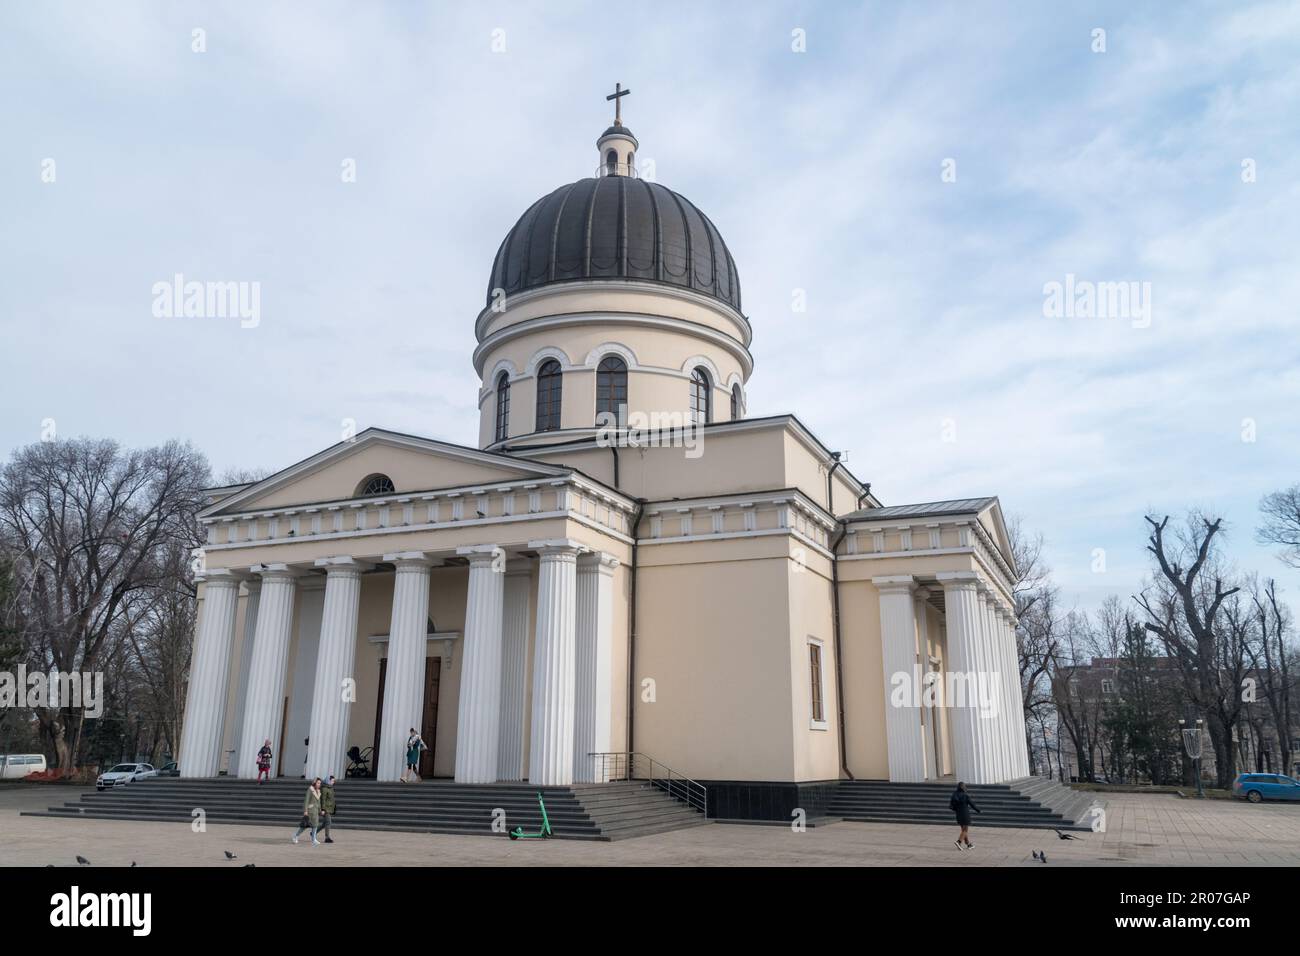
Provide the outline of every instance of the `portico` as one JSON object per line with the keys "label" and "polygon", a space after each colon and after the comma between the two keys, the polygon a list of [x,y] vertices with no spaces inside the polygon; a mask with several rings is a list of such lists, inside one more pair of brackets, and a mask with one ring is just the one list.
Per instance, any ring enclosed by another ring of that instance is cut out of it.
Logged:
{"label": "portico", "polygon": [[[348,748],[374,746],[378,780],[401,778],[409,729],[435,725],[433,772],[468,784],[524,779],[553,785],[593,779],[591,752],[608,751],[618,722],[612,668],[616,654],[614,596],[625,540],[619,529],[632,505],[574,474],[467,488],[313,506],[258,510],[210,519],[191,679],[191,714],[180,764],[182,776],[211,776],[228,767],[232,776],[256,777],[256,753],[269,738],[277,775],[343,776]],[[296,717],[307,731],[305,747],[283,738]],[[382,691],[373,665],[382,662]],[[426,692],[437,685],[437,701]]]}
{"label": "portico", "polygon": [[1015,631],[1014,578],[994,534],[1002,529],[995,498],[871,509],[852,516],[841,580],[849,596],[862,599],[861,613],[868,613],[872,598],[877,607],[881,639],[878,670],[888,779],[895,782],[918,782],[951,776],[975,784],[1003,782],[1028,775]]}

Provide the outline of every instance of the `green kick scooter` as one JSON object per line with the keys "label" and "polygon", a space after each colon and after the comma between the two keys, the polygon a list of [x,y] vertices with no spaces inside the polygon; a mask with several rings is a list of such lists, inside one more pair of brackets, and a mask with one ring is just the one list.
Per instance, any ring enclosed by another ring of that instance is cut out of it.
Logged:
{"label": "green kick scooter", "polygon": [[521,825],[508,833],[510,840],[539,838],[546,839],[552,837],[552,831],[541,794],[539,791],[537,795],[542,816],[541,828],[536,832],[525,832]]}

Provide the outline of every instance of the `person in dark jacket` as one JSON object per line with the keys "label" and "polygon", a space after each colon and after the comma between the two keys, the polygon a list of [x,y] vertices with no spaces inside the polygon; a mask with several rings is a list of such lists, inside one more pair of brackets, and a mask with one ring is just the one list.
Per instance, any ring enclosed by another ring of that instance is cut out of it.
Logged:
{"label": "person in dark jacket", "polygon": [[965,848],[973,848],[969,835],[969,827],[971,823],[971,811],[978,813],[982,812],[974,803],[967,792],[965,782],[959,782],[950,799],[950,808],[954,811],[960,831],[956,844],[959,850]]}
{"label": "person in dark jacket", "polygon": [[324,834],[324,843],[333,843],[331,836],[331,828],[332,816],[335,811],[335,776],[330,774],[321,790],[321,828]]}

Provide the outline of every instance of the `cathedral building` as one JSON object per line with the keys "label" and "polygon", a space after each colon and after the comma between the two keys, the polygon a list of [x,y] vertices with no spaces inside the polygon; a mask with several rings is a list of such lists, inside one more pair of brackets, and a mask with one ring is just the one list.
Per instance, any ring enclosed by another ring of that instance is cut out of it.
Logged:
{"label": "cathedral building", "polygon": [[1014,563],[1000,503],[991,497],[888,507],[793,414],[754,418],[746,415],[753,329],[743,310],[739,270],[717,226],[689,199],[637,174],[638,140],[619,118],[599,136],[596,174],[559,187],[529,205],[497,248],[476,325],[479,421],[478,448],[373,427],[251,484],[212,489],[205,511],[199,612],[180,762],[183,777],[255,776],[257,750],[270,739],[278,775],[343,775],[349,748],[372,748],[377,779],[398,780],[411,727],[424,736],[421,775],[472,783],[519,781],[552,785],[610,780],[635,752],[706,786],[721,815],[744,816],[746,806],[803,806],[809,792],[844,779],[1010,781],[1028,774],[1015,638]]}

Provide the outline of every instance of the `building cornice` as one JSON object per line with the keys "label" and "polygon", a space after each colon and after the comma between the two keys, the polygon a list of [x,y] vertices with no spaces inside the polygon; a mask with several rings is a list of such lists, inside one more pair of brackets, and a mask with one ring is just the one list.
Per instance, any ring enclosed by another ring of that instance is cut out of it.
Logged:
{"label": "building cornice", "polygon": [[569,327],[630,325],[678,332],[708,341],[730,353],[742,367],[746,380],[753,372],[753,359],[746,345],[732,336],[706,325],[687,320],[653,315],[646,313],[579,312],[566,314],[542,316],[510,325],[493,333],[481,342],[474,350],[472,360],[476,374],[482,379],[487,355],[504,343],[529,334]]}
{"label": "building cornice", "polygon": [[594,280],[575,280],[549,284],[509,295],[510,305],[504,313],[489,306],[485,307],[475,320],[476,341],[483,342],[485,328],[495,319],[509,315],[510,308],[519,308],[536,300],[567,294],[595,292],[635,293],[650,296],[665,296],[685,301],[712,311],[742,328],[745,334],[742,344],[747,347],[752,343],[752,326],[744,315],[714,297],[689,289],[667,283],[621,278],[606,277]]}

